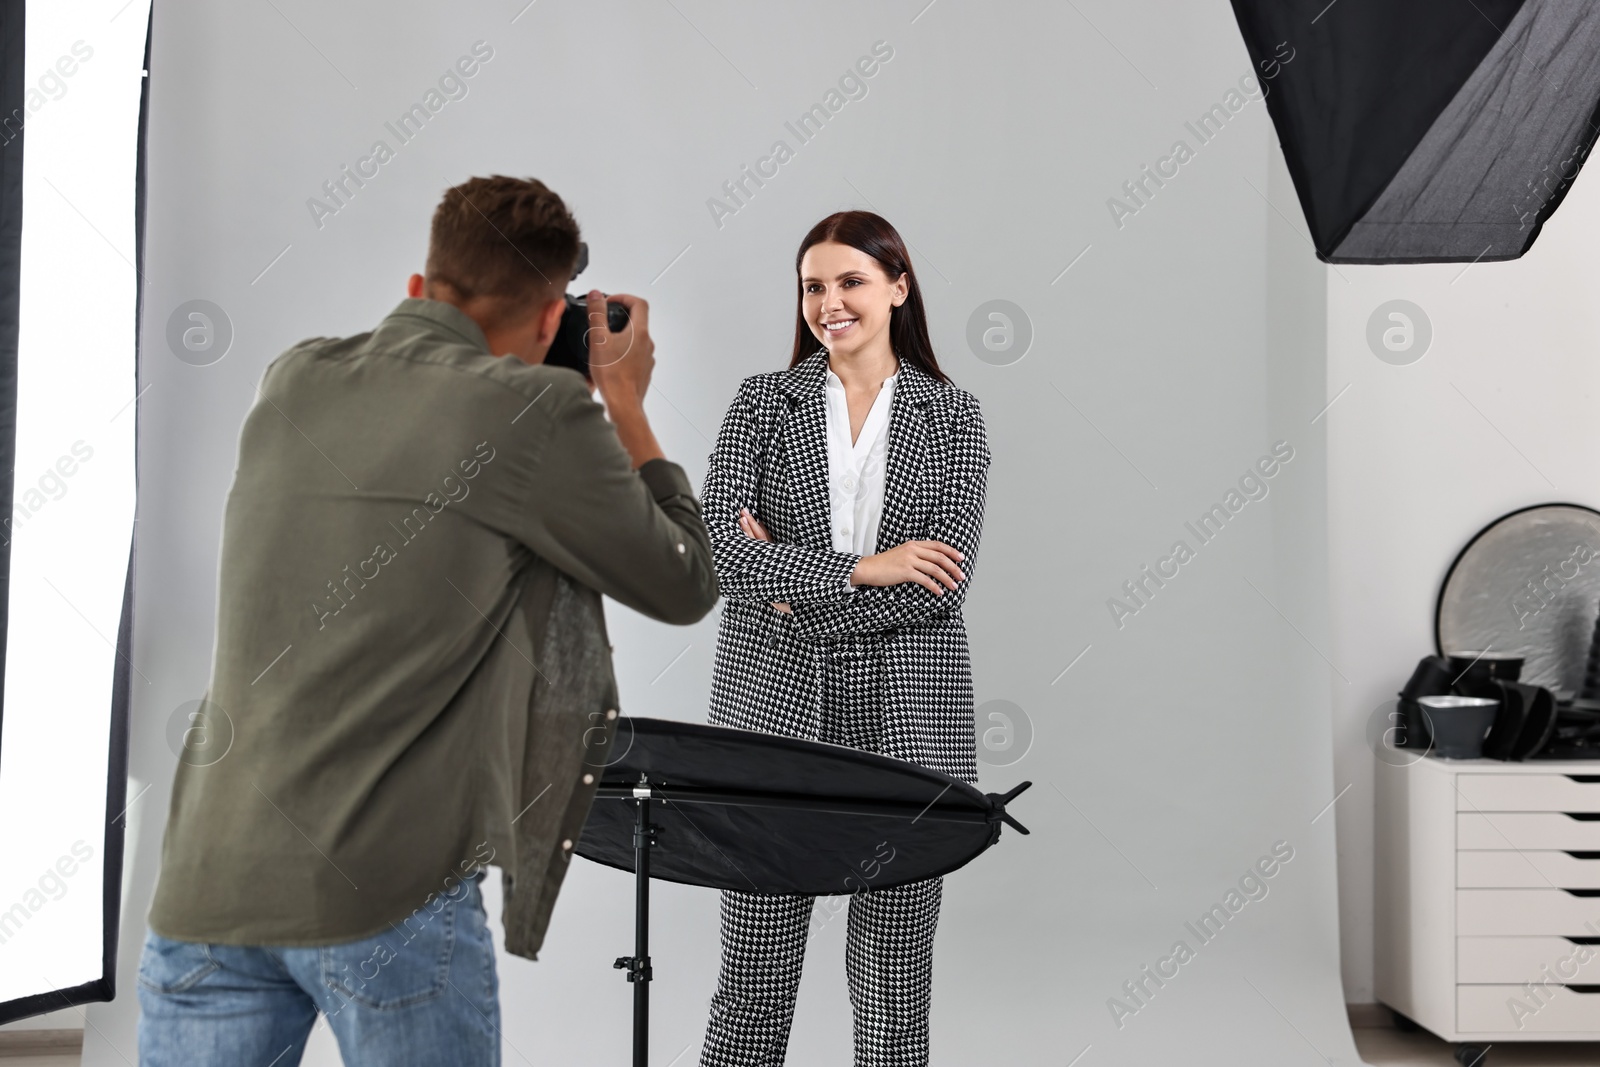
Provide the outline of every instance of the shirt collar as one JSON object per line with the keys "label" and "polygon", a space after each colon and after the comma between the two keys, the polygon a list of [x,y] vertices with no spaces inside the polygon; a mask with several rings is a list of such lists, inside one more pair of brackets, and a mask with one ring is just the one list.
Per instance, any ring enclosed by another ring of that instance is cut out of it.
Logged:
{"label": "shirt collar", "polygon": [[[827,381],[829,352],[824,346],[820,348],[777,376],[778,388],[798,401],[804,401],[808,396],[824,393]],[[898,380],[896,388],[904,391],[907,403],[920,405],[932,397],[937,384],[934,378],[901,358],[896,376]]]}
{"label": "shirt collar", "polygon": [[480,326],[460,309],[447,302],[422,298],[406,298],[380,323],[379,330],[393,323],[409,330],[423,329],[436,336],[468,344],[489,353],[489,346],[486,336]]}

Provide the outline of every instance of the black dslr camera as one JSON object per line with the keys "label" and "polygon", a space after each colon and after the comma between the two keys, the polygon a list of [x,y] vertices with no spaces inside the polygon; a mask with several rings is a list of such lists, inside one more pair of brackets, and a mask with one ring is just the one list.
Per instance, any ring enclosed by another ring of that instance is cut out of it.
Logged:
{"label": "black dslr camera", "polygon": [[[589,326],[586,296],[575,296],[565,293],[566,305],[557,334],[545,358],[545,364],[570,368],[580,372],[586,380],[590,379],[589,349],[587,337]],[[607,300],[607,325],[610,332],[619,332],[627,326],[629,319],[627,308],[622,304]],[[574,278],[586,268],[588,260],[587,243],[580,242],[578,259],[574,272]]]}

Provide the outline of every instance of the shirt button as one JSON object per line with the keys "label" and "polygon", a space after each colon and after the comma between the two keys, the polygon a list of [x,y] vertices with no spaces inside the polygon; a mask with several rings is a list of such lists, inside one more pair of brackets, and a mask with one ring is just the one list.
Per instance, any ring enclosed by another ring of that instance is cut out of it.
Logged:
{"label": "shirt button", "polygon": [[583,783],[586,785],[593,784],[594,780],[594,777],[592,773],[586,773],[583,777]]}
{"label": "shirt button", "polygon": [[565,839],[562,843],[563,850],[571,850],[573,846],[573,841],[570,839]]}
{"label": "shirt button", "polygon": [[686,549],[684,544],[680,542],[677,545],[677,551],[681,554],[686,554]]}
{"label": "shirt button", "polygon": [[855,481],[851,478],[848,477],[844,479],[843,484],[844,488],[848,490],[855,488]]}
{"label": "shirt button", "polygon": [[617,715],[616,709],[609,709],[604,713],[607,720],[615,719]]}

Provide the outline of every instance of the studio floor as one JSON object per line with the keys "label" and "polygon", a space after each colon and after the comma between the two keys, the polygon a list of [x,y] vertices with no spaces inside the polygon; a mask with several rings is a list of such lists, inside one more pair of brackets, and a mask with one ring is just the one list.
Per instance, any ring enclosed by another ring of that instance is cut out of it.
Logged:
{"label": "studio floor", "polygon": [[[1389,1028],[1363,1029],[1354,1029],[1355,1042],[1364,1062],[1375,1067],[1457,1067],[1449,1044],[1427,1033],[1405,1033]],[[1536,1043],[1495,1045],[1491,1049],[1483,1067],[1588,1067],[1600,1060],[1600,1046],[1593,1043]],[[78,1053],[59,1055],[0,1056],[0,1067],[78,1067],[81,1061]]]}
{"label": "studio floor", "polygon": [[[1390,1029],[1358,1030],[1354,1031],[1357,1047],[1365,1063],[1378,1067],[1457,1067],[1447,1043],[1425,1034],[1404,1034]],[[1594,1064],[1600,1052],[1593,1044],[1563,1043],[1532,1043],[1518,1046],[1509,1045],[1492,1047],[1485,1067],[1575,1067]],[[69,1055],[0,1057],[0,1063],[7,1067],[80,1067],[80,1055]]]}

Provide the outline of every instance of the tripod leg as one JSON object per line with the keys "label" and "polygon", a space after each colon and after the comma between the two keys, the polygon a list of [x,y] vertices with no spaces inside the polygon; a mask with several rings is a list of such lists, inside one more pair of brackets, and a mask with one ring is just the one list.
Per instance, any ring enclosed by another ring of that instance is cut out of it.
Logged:
{"label": "tripod leg", "polygon": [[633,1067],[648,1067],[649,986],[652,976],[648,945],[649,923],[649,850],[653,845],[656,832],[650,820],[650,797],[636,793],[637,810],[634,837],[636,884],[635,949],[634,956],[617,958],[612,966],[617,969],[626,969],[628,981],[634,985]]}
{"label": "tripod leg", "polygon": [[634,1067],[648,1067],[649,983],[652,978],[648,944],[649,932],[649,851],[654,833],[650,818],[650,798],[639,798],[634,841],[636,873],[636,972],[630,976],[635,980],[634,1003]]}

